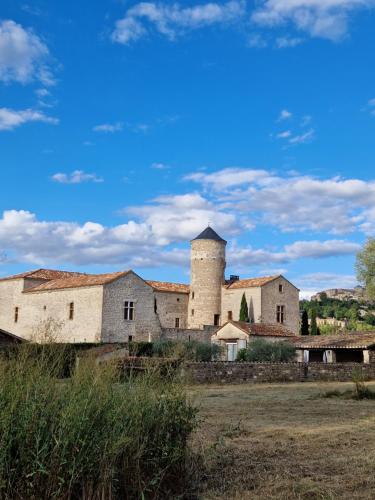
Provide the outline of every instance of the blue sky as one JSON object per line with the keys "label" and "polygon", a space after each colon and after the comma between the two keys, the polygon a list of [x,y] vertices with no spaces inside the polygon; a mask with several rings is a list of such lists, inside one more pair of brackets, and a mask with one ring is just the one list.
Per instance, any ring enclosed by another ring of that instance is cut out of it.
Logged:
{"label": "blue sky", "polygon": [[188,241],[209,223],[228,241],[228,272],[248,276],[282,272],[306,293],[328,287],[355,285],[355,253],[375,229],[375,182],[374,178],[375,128],[375,0],[280,0],[196,2],[137,2],[116,0],[68,2],[1,0],[0,17],[0,276],[41,266],[95,272],[132,268],[148,279],[188,281]]}

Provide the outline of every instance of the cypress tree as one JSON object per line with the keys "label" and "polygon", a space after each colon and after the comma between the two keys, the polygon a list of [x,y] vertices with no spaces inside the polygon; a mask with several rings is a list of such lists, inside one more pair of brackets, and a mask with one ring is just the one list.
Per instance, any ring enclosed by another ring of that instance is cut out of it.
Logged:
{"label": "cypress tree", "polygon": [[317,335],[318,333],[317,320],[316,322],[317,316],[317,314],[315,309],[312,309],[311,312],[311,320],[310,331],[310,335]]}
{"label": "cypress tree", "polygon": [[306,310],[303,310],[301,322],[301,335],[309,335],[309,327],[308,318],[308,314]]}
{"label": "cypress tree", "polygon": [[249,314],[248,307],[245,295],[245,293],[244,292],[242,298],[241,302],[239,320],[241,321],[248,322],[249,320]]}

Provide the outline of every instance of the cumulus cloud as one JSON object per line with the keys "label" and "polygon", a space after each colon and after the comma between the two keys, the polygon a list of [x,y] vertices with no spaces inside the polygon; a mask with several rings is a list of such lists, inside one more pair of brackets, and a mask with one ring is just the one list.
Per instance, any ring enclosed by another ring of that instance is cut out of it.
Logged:
{"label": "cumulus cloud", "polygon": [[232,265],[241,267],[270,265],[277,264],[286,264],[301,259],[318,259],[348,255],[353,255],[361,248],[359,244],[344,240],[333,240],[317,241],[297,241],[292,244],[285,246],[281,251],[272,251],[265,249],[258,249],[251,247],[239,247],[235,244],[228,248],[228,262]]}
{"label": "cumulus cloud", "polygon": [[[82,223],[59,221],[40,221],[32,212],[21,210],[13,210],[5,211],[0,219],[0,246],[7,254],[10,261],[31,263],[37,265],[65,264],[84,265],[113,265],[131,267],[156,267],[164,264],[184,266],[189,265],[189,251],[172,245],[189,240],[197,235],[205,224],[205,220],[209,215],[216,230],[220,233],[227,235],[234,234],[234,226],[238,228],[240,222],[232,215],[218,212],[208,202],[198,195],[164,197],[157,199],[152,206],[132,208],[135,219],[116,226],[109,227],[93,221]],[[329,240],[325,241],[298,241],[275,251],[264,249],[238,246],[235,242],[228,247],[228,264],[240,268],[258,266],[271,266],[289,263],[302,258],[318,259],[355,253],[360,246],[355,243],[344,240]]]}
{"label": "cumulus cloud", "polygon": [[47,63],[49,59],[49,51],[47,45],[30,29],[26,29],[21,25],[11,20],[0,21],[0,80],[7,83],[14,81],[25,84],[35,80],[38,80],[47,86],[54,85],[55,81],[51,70]]}
{"label": "cumulus cloud", "polygon": [[295,283],[301,290],[300,297],[306,299],[310,299],[312,295],[316,294],[318,292],[332,288],[353,288],[358,285],[357,279],[354,275],[350,275],[331,273],[319,272],[317,273],[312,273],[301,276],[296,279]]}
{"label": "cumulus cloud", "polygon": [[12,130],[26,123],[31,122],[42,122],[55,125],[59,123],[59,119],[45,115],[43,112],[31,109],[21,110],[15,110],[7,108],[0,108],[0,131]]}
{"label": "cumulus cloud", "polygon": [[167,170],[171,168],[169,165],[159,162],[155,162],[151,164],[151,168],[153,169],[160,170]]}
{"label": "cumulus cloud", "polygon": [[325,38],[333,41],[337,41],[341,39],[347,34],[349,19],[353,12],[361,9],[374,7],[374,0],[261,0],[259,7],[253,12],[251,18],[254,23],[260,26],[272,28],[291,25],[298,30],[306,33],[313,37]]}
{"label": "cumulus cloud", "polygon": [[345,179],[338,177],[323,179],[303,175],[281,176],[264,170],[233,168],[228,168],[212,173],[195,172],[185,177],[186,180],[198,183],[205,189],[212,193],[210,195],[229,210],[249,216],[254,223],[271,225],[283,231],[302,230],[340,234],[348,233],[358,230],[368,234],[375,230],[375,181],[365,181],[358,179]]}
{"label": "cumulus cloud", "polygon": [[135,5],[128,10],[123,18],[117,21],[112,36],[112,41],[122,44],[127,44],[138,40],[148,35],[153,29],[170,40],[174,40],[179,36],[189,31],[199,29],[207,26],[218,25],[226,25],[237,21],[244,17],[246,10],[246,4],[245,0],[232,0],[225,3],[216,3],[212,2],[191,7],[184,7],[177,3],[168,5],[160,3],[146,2],[142,2]]}
{"label": "cumulus cloud", "polygon": [[90,182],[99,183],[103,182],[103,179],[99,177],[95,174],[88,174],[81,170],[76,170],[69,174],[63,173],[57,173],[51,176],[53,181],[64,184],[78,184],[86,182]]}
{"label": "cumulus cloud", "polygon": [[123,128],[123,123],[121,122],[117,122],[115,123],[106,123],[94,126],[93,129],[94,132],[110,133],[114,133],[122,130]]}

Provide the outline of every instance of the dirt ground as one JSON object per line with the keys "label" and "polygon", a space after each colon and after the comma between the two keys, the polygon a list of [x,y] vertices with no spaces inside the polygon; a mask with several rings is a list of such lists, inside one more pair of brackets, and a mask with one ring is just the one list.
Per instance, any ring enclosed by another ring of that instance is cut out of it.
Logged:
{"label": "dirt ground", "polygon": [[[349,383],[299,383],[295,384],[258,384],[211,386],[196,386],[189,389],[190,397],[200,409],[200,426],[193,438],[193,449],[198,450],[202,457],[199,498],[215,499],[375,499],[375,400],[360,401],[321,397],[325,392],[337,389],[344,391],[354,385]],[[368,383],[370,389],[375,390],[375,383]]]}

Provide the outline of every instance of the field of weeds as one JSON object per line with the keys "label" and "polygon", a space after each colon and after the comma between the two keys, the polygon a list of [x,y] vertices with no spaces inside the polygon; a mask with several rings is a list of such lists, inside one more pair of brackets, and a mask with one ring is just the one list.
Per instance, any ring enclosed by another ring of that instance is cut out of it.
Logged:
{"label": "field of weeds", "polygon": [[[375,401],[332,398],[323,397],[329,391],[342,391],[353,389],[353,383],[305,383],[301,384],[273,384],[218,386],[195,386],[188,391],[192,400],[199,408],[201,423],[193,438],[193,448],[200,451],[202,458],[200,483],[200,497],[207,499],[349,499],[375,499]],[[368,383],[368,387],[375,390],[375,383]]]}

